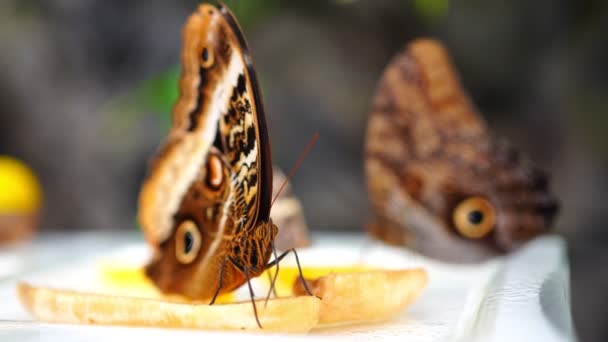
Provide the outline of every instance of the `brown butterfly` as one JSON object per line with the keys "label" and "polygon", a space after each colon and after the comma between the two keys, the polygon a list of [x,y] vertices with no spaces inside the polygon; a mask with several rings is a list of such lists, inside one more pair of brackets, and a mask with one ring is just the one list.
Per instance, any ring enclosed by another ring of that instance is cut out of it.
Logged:
{"label": "brown butterfly", "polygon": [[[140,196],[139,219],[147,240],[155,248],[153,259],[146,269],[146,273],[163,292],[180,294],[196,299],[211,299],[212,304],[218,294],[231,291],[245,283],[249,284],[254,311],[253,293],[249,280],[280,261],[289,251],[277,257],[273,242],[279,230],[270,217],[273,178],[270,147],[261,95],[251,57],[245,39],[233,14],[222,4],[215,6],[203,3],[188,19],[183,30],[182,68],[179,98],[173,110],[172,125],[167,140],[160,150],[143,185]],[[275,260],[268,263],[274,250]]]}
{"label": "brown butterfly", "polygon": [[549,191],[547,177],[520,154],[505,143],[495,140],[463,90],[447,53],[438,41],[422,39],[411,43],[390,62],[378,84],[368,124],[365,151],[368,190],[375,220],[367,227],[371,234],[392,244],[404,244],[428,256],[455,262],[477,261],[491,256],[508,252],[525,242],[548,230],[557,211],[557,201]]}

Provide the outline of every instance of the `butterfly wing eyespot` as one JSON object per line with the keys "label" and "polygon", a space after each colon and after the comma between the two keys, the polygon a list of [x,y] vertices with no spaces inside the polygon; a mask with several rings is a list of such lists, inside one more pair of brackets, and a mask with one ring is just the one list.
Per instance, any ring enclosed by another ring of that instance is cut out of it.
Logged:
{"label": "butterfly wing eyespot", "polygon": [[213,65],[214,61],[214,59],[213,50],[207,47],[203,47],[200,54],[200,66],[206,69],[209,68]]}
{"label": "butterfly wing eyespot", "polygon": [[177,260],[183,264],[189,264],[197,257],[201,244],[201,236],[196,224],[192,221],[184,221],[178,226],[175,239],[176,247],[175,251]]}
{"label": "butterfly wing eyespot", "polygon": [[214,154],[210,154],[207,160],[207,171],[206,180],[207,184],[211,189],[215,190],[219,190],[224,180],[224,174],[223,165],[221,160],[219,156]]}
{"label": "butterfly wing eyespot", "polygon": [[460,234],[467,238],[476,239],[482,238],[489,234],[494,229],[496,221],[496,212],[494,207],[486,198],[474,196],[466,199],[458,204],[453,213],[453,222],[456,229]]}

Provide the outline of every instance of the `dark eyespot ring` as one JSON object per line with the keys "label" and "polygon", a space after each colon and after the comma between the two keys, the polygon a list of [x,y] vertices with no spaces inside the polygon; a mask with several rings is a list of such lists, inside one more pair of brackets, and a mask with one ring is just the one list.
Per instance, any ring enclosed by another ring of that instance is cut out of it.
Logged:
{"label": "dark eyespot ring", "polygon": [[203,47],[200,57],[200,66],[206,69],[209,68],[213,65],[214,61],[214,57],[213,52],[212,50],[207,48],[208,47]]}
{"label": "dark eyespot ring", "polygon": [[176,257],[179,262],[185,264],[191,263],[197,257],[201,244],[201,236],[196,224],[192,221],[183,221],[176,230],[175,241],[176,244],[175,249]]}
{"label": "dark eyespot ring", "polygon": [[459,233],[467,238],[476,239],[484,237],[494,229],[496,221],[496,212],[494,207],[486,198],[475,196],[466,199],[458,204],[454,210],[453,215],[453,222],[454,226]]}

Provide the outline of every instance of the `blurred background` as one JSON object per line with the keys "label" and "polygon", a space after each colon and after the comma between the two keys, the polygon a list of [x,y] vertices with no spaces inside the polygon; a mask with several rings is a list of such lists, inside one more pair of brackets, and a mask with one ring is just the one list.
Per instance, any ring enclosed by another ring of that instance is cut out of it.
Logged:
{"label": "blurred background", "polygon": [[[608,182],[608,3],[602,0],[564,1],[537,0],[463,1],[430,0],[284,1],[227,1],[245,30],[262,86],[275,164],[289,170],[314,132],[320,132],[319,140],[294,178],[292,187],[303,203],[307,221],[313,230],[360,230],[368,215],[363,173],[362,148],[367,114],[375,84],[389,59],[414,37],[431,36],[443,40],[450,50],[466,88],[496,134],[509,139],[552,175],[553,188],[563,204],[555,229],[569,241],[575,326],[582,340],[604,340],[608,335],[608,266],[608,205],[605,200]],[[168,128],[170,111],[177,92],[182,25],[199,1],[3,0],[0,5],[0,154],[16,157],[34,170],[43,191],[41,230],[136,230],[136,198],[149,160]]]}

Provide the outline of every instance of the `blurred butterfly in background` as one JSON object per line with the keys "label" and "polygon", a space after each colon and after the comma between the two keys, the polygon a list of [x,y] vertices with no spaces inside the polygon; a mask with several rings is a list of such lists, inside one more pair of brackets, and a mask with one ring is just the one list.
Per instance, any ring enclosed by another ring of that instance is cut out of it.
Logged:
{"label": "blurred butterfly in background", "polygon": [[390,62],[379,81],[369,117],[365,147],[365,167],[369,196],[373,212],[373,221],[367,226],[372,235],[392,244],[405,245],[427,256],[454,262],[470,262],[509,252],[538,235],[548,231],[558,210],[557,200],[550,191],[546,175],[510,146],[493,138],[485,123],[464,92],[446,50],[437,40],[421,39],[411,43]]}

